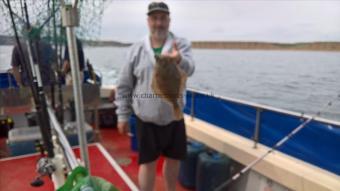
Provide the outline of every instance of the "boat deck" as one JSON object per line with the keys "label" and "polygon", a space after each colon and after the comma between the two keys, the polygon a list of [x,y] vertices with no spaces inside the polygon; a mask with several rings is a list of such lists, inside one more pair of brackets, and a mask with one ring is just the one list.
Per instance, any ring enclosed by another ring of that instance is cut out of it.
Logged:
{"label": "boat deck", "polygon": [[[115,128],[100,128],[100,143],[97,143],[89,145],[89,151],[91,171],[92,175],[102,177],[110,181],[120,190],[130,190],[128,186],[120,176],[119,176],[101,150],[101,144],[110,155],[120,166],[135,184],[138,185],[137,176],[138,178],[138,165],[137,161],[138,157],[138,153],[131,150],[130,147],[130,140],[128,136],[120,135]],[[0,156],[5,158],[0,159],[0,190],[4,191],[17,190],[37,191],[42,190],[47,191],[54,190],[51,180],[47,177],[43,178],[45,184],[39,188],[31,187],[30,183],[36,175],[35,170],[36,162],[39,157],[39,154],[34,154],[17,157],[8,157],[8,153],[5,144],[5,138],[0,138],[0,146],[1,154]],[[160,158],[157,168],[157,173],[155,190],[165,190],[162,175],[162,166],[163,160]],[[182,191],[189,190],[184,188],[177,182],[177,190]],[[79,149],[75,148],[76,155],[79,156]]]}

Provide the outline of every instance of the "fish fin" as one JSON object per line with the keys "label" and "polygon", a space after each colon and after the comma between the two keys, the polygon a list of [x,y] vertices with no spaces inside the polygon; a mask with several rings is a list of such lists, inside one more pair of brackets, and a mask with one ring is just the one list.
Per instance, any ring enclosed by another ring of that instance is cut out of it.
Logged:
{"label": "fish fin", "polygon": [[179,69],[181,76],[180,93],[181,93],[185,90],[185,86],[187,78],[187,76],[185,72],[183,70]]}
{"label": "fish fin", "polygon": [[152,89],[154,93],[158,93],[156,91],[156,87],[155,80],[154,77],[151,82],[151,89]]}

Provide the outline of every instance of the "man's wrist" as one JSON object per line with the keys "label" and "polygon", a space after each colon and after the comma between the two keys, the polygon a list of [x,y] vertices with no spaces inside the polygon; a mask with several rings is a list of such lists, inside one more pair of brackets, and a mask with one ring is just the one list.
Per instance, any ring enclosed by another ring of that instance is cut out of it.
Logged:
{"label": "man's wrist", "polygon": [[177,62],[176,60],[177,64],[180,64],[182,60],[182,56],[179,54],[178,53]]}

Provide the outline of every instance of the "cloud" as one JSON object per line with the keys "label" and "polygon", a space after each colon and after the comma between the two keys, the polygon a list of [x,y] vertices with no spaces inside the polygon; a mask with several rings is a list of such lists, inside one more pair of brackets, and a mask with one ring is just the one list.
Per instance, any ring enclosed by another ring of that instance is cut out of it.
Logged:
{"label": "cloud", "polygon": [[[171,30],[191,40],[231,40],[235,41],[240,40],[267,41],[291,42],[304,41],[340,41],[340,1],[274,1],[276,0],[234,1],[229,0],[221,1],[188,1],[170,0],[166,1],[170,7],[171,15]],[[102,38],[126,41],[135,41],[141,38],[147,33],[146,16],[147,6],[150,1],[113,1],[104,13],[102,27]]]}

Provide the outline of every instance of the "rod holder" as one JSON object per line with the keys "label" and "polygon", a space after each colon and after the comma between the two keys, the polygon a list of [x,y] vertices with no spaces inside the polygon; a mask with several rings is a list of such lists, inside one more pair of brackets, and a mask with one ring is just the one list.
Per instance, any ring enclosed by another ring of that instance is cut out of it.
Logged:
{"label": "rod holder", "polygon": [[72,6],[73,5],[70,4],[63,6],[61,10],[62,18],[62,25],[65,27],[72,27],[79,26],[79,13],[77,8]]}

